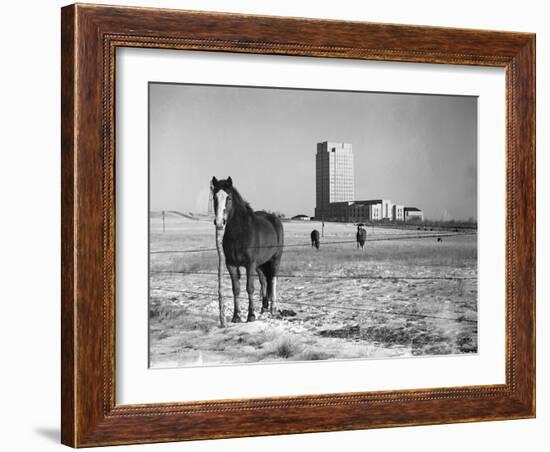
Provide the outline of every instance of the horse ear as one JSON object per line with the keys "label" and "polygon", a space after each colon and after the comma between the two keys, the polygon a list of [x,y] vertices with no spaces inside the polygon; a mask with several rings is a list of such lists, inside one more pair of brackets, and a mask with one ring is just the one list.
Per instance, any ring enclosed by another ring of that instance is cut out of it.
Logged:
{"label": "horse ear", "polygon": [[229,188],[231,188],[233,184],[232,182],[232,178],[229,176],[227,180],[227,182],[229,186]]}
{"label": "horse ear", "polygon": [[216,177],[214,176],[211,181],[211,187],[213,188],[217,186],[218,185],[218,181]]}

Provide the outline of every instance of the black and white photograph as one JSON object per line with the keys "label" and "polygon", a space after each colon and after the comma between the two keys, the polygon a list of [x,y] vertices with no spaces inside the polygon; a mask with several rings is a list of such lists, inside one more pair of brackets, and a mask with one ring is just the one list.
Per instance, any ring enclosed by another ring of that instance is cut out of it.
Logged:
{"label": "black and white photograph", "polygon": [[192,0],[32,1],[3,3],[3,69],[2,280],[2,451],[45,452],[104,447],[116,452],[243,452],[393,450],[408,452],[474,452],[486,445],[495,452],[547,452],[550,427],[550,335],[546,326],[550,315],[550,208],[550,127],[550,38],[548,4],[536,0],[465,2],[445,8],[436,0],[413,2]]}
{"label": "black and white photograph", "polygon": [[471,96],[149,82],[149,313],[149,368],[166,368],[361,359],[409,358],[473,354],[478,353],[477,120],[478,98]]}

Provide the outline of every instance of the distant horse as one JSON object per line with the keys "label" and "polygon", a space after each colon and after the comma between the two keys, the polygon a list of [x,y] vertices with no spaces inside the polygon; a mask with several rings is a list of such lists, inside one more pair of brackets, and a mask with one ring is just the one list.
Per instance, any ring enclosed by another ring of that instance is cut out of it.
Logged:
{"label": "distant horse", "polygon": [[234,186],[231,177],[219,181],[213,176],[211,183],[213,194],[215,217],[214,223],[217,229],[224,232],[222,242],[227,268],[231,278],[234,301],[234,311],[232,322],[241,322],[239,311],[240,279],[240,267],[245,267],[247,279],[246,287],[249,303],[247,321],[255,321],[253,296],[254,290],[254,282],[253,271],[257,272],[261,287],[262,313],[269,311],[274,315],[276,311],[277,287],[277,276],[283,251],[284,235],[282,223],[278,217],[266,212],[254,212],[250,206],[241,196]]}
{"label": "distant horse", "polygon": [[311,233],[310,235],[311,237],[311,246],[316,248],[318,250],[320,246],[320,234],[318,230],[314,229]]}
{"label": "distant horse", "polygon": [[367,233],[366,229],[361,226],[358,226],[357,229],[356,238],[357,244],[357,248],[361,247],[361,249],[364,249],[365,241],[366,243]]}

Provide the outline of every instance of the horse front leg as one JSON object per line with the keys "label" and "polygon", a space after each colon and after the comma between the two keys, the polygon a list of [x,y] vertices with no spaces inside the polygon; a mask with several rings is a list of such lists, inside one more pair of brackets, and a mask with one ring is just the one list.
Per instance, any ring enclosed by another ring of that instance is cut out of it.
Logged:
{"label": "horse front leg", "polygon": [[256,320],[254,312],[254,304],[253,300],[254,286],[254,279],[252,273],[252,266],[248,265],[246,269],[247,283],[247,291],[249,303],[247,322],[251,322]]}
{"label": "horse front leg", "polygon": [[234,300],[234,311],[232,321],[234,323],[240,323],[241,321],[239,309],[240,284],[240,275],[238,267],[234,266],[229,266],[228,264],[227,268],[231,278],[232,285],[232,289]]}

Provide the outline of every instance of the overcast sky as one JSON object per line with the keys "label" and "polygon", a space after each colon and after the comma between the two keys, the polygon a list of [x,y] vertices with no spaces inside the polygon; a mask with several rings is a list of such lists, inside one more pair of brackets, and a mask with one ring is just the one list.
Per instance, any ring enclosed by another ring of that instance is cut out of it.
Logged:
{"label": "overcast sky", "polygon": [[352,143],[355,163],[355,199],[389,199],[398,204],[420,207],[428,219],[460,219],[477,218],[477,98],[473,97],[235,87],[151,83],[150,90],[150,210],[177,210],[203,212],[207,210],[209,182],[212,177],[225,178],[232,175],[234,184],[255,210],[275,210],[290,216],[301,213],[312,215],[315,207],[315,164],[316,142],[325,141]]}

